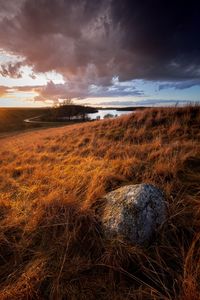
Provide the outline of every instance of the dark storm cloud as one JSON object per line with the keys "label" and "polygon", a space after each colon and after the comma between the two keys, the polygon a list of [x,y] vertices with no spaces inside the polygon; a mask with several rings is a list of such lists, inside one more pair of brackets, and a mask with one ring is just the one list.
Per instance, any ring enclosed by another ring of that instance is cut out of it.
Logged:
{"label": "dark storm cloud", "polygon": [[103,82],[107,82],[107,78],[112,76],[110,65],[111,58],[109,52],[112,41],[114,44],[114,36],[108,37],[108,8],[103,1],[98,1],[70,0],[66,1],[62,0],[36,0],[38,1],[27,0],[21,7],[18,14],[12,18],[8,12],[8,17],[3,19],[0,25],[0,41],[4,48],[20,55],[26,58],[25,63],[32,65],[37,72],[44,72],[52,70],[56,70],[72,80],[86,76],[88,81]]}
{"label": "dark storm cloud", "polygon": [[158,0],[150,1],[113,0],[111,10],[113,23],[120,26],[122,34],[122,49],[127,52],[128,56],[133,58],[130,65],[126,64],[127,72],[123,73],[123,60],[121,68],[122,78],[129,78],[135,75],[136,77],[148,79],[189,79],[199,77],[200,73],[200,41],[198,37],[200,33],[200,18],[199,20],[200,4],[198,1],[170,1],[162,1]]}
{"label": "dark storm cloud", "polygon": [[[200,20],[199,16],[200,10],[200,2],[192,0],[188,1],[171,0],[165,1],[156,0],[150,1],[130,0],[36,0],[6,1],[0,0],[0,4],[3,9],[0,15],[0,44],[2,48],[25,58],[24,64],[32,65],[35,72],[43,72],[54,70],[62,74],[67,82],[71,82],[71,90],[67,93],[79,96],[82,90],[82,97],[86,94],[90,85],[108,87],[113,76],[119,76],[120,81],[135,79],[160,80],[167,81],[173,80],[192,83],[200,77]],[[60,86],[61,92],[64,87]]]}
{"label": "dark storm cloud", "polygon": [[10,0],[4,1],[6,0],[0,0],[0,20],[2,20],[4,18],[11,18],[18,14],[19,12],[20,7],[23,3],[26,0]]}

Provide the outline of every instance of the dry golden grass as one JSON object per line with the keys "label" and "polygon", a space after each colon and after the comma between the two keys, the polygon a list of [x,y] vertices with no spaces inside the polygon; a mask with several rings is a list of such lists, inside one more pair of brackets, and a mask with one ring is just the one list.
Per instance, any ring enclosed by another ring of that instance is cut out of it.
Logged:
{"label": "dry golden grass", "polygon": [[[15,137],[2,139],[0,150],[0,271],[0,299],[156,299],[200,299],[200,200],[199,193],[200,171],[200,149],[199,140],[200,108],[189,106],[184,108],[149,109],[145,111],[115,119],[46,130],[19,135]],[[168,204],[168,219],[154,236],[151,245],[147,248],[137,247],[118,240],[108,241],[104,238],[98,213],[101,204],[99,200],[106,192],[123,185],[143,182],[153,183],[164,190]]]}
{"label": "dry golden grass", "polygon": [[45,108],[4,108],[0,107],[0,137],[5,135],[6,134],[22,130],[25,130],[38,127],[40,126],[37,124],[29,124],[29,125],[24,122],[24,119],[26,119],[40,115],[47,113],[49,111]]}

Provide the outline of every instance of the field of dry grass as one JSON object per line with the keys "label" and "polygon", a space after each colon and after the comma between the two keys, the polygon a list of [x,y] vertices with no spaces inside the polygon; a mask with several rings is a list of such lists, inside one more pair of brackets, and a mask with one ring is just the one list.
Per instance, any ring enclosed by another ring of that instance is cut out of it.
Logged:
{"label": "field of dry grass", "polygon": [[24,119],[33,117],[44,114],[47,112],[47,108],[1,108],[0,106],[0,136],[4,133],[13,132],[18,131],[25,130],[31,127],[38,127],[38,125],[31,125],[27,126],[27,125],[24,121]]}
{"label": "field of dry grass", "polygon": [[[200,188],[200,133],[199,129],[200,119],[200,107],[189,106],[184,108],[151,109],[115,119],[94,122],[23,134],[1,140],[0,157],[0,299],[114,299],[173,299],[196,300],[200,298]],[[119,240],[106,241],[101,228],[101,221],[97,213],[100,198],[107,192],[123,185],[144,182],[153,183],[164,190],[168,204],[168,218],[155,234],[149,247],[145,248],[134,246]]]}

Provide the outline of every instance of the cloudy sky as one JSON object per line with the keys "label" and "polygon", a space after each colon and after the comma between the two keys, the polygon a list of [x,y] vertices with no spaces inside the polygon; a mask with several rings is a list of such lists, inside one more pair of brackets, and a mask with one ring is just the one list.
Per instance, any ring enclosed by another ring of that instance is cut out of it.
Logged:
{"label": "cloudy sky", "polygon": [[63,99],[72,98],[76,102],[97,105],[129,106],[134,105],[166,105],[200,100],[200,2],[195,0],[142,0],[16,0],[0,0],[0,106],[38,106],[49,105]]}

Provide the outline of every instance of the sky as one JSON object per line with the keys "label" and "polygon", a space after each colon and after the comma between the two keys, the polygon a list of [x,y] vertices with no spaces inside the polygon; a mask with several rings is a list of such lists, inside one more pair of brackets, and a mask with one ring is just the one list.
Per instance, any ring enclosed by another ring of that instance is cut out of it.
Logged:
{"label": "sky", "polygon": [[0,106],[18,107],[25,106],[49,106],[70,98],[76,103],[98,106],[132,106],[143,105],[147,106],[168,105],[182,105],[192,102],[200,102],[200,1],[192,0],[161,0],[27,0],[0,0]]}

